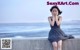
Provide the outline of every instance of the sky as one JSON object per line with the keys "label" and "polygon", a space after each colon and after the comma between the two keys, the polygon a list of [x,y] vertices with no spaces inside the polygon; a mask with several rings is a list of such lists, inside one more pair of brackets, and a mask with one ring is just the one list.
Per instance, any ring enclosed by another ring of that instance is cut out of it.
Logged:
{"label": "sky", "polygon": [[[48,17],[52,15],[51,14],[49,10],[50,10],[50,8],[54,5],[47,5],[47,1],[53,2],[56,1],[56,2],[60,0],[0,0],[0,23],[23,23],[38,22],[48,22]],[[62,12],[61,17],[62,15],[63,21],[80,20],[80,4],[78,5],[58,5],[60,9]],[[64,0],[66,1],[62,0],[63,2],[68,1],[66,2],[72,1],[70,0]],[[75,1],[80,3],[80,1],[78,0],[72,0],[74,2]]]}

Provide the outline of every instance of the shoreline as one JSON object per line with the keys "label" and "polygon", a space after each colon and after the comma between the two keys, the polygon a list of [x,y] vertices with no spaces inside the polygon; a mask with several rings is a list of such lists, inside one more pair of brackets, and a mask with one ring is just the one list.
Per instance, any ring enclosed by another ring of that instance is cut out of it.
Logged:
{"label": "shoreline", "polygon": [[[46,37],[27,37],[17,36],[15,37],[1,37],[3,38],[7,38],[16,39],[30,39],[34,40],[39,39],[48,39],[47,35]],[[80,36],[76,36],[72,35],[76,38],[73,39],[80,39]],[[1,38],[0,38],[0,39],[1,39]]]}

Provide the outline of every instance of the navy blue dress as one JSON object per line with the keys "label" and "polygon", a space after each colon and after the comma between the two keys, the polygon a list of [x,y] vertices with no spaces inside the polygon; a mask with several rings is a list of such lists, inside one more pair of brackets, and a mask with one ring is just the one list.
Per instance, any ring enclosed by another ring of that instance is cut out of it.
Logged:
{"label": "navy blue dress", "polygon": [[54,26],[50,25],[51,29],[49,32],[49,34],[48,39],[51,43],[55,41],[58,42],[60,40],[64,40],[69,38],[64,36],[67,35],[61,30],[60,25],[59,27],[55,21]]}

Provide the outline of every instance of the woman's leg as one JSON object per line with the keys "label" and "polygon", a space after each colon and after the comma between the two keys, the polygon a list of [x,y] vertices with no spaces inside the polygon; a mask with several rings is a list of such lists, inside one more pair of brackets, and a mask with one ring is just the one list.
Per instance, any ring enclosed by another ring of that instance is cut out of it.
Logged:
{"label": "woman's leg", "polygon": [[53,50],[58,50],[57,42],[52,42]]}
{"label": "woman's leg", "polygon": [[62,50],[62,40],[59,40],[58,43],[58,50]]}

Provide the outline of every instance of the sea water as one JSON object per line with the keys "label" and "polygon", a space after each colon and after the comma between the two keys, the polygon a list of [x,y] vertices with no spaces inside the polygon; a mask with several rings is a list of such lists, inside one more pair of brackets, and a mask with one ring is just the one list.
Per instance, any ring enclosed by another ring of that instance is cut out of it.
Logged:
{"label": "sea water", "polygon": [[[50,31],[50,27],[49,23],[45,22],[47,23],[0,23],[0,38],[6,38],[10,37],[15,38],[26,38],[31,37],[29,38],[37,37],[35,38],[40,37],[48,37],[49,31]],[[72,35],[77,38],[80,38],[79,35],[80,37],[80,24],[78,23],[72,23],[68,22],[70,23],[64,23],[60,25],[62,26],[60,26],[64,33],[70,35]]]}

